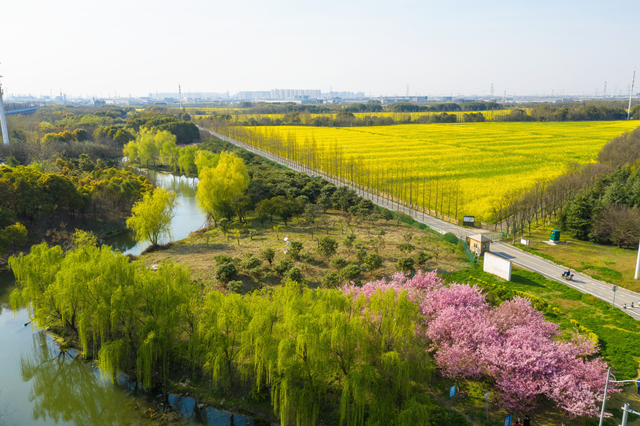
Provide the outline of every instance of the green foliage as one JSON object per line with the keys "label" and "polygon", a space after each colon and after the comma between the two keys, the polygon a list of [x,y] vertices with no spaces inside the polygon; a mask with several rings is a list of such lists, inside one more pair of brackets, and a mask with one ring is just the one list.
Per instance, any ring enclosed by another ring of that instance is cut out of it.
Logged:
{"label": "green foliage", "polygon": [[215,222],[222,217],[225,216],[225,212],[232,206],[235,199],[248,187],[249,181],[249,177],[243,160],[234,154],[230,154],[223,152],[220,156],[217,166],[214,168],[205,167],[199,172],[200,176],[196,197],[198,207],[211,219]]}
{"label": "green foliage", "polygon": [[335,268],[335,269],[339,270],[343,268],[348,265],[348,261],[342,257],[340,256],[336,256],[332,258],[330,263],[331,267]]}
{"label": "green foliage", "polygon": [[402,244],[398,244],[397,249],[406,254],[408,254],[415,250],[415,246],[409,243],[400,243]]}
{"label": "green foliage", "polygon": [[345,247],[349,250],[351,250],[356,239],[356,235],[353,233],[348,233],[343,240],[343,243]]}
{"label": "green foliage", "polygon": [[326,236],[319,240],[318,241],[318,245],[317,252],[321,255],[326,258],[330,258],[332,256],[336,253],[338,247],[338,243],[332,237]]}
{"label": "green foliage", "polygon": [[415,259],[417,264],[422,266],[423,265],[430,260],[433,256],[433,255],[425,251],[420,250],[416,255]]}
{"label": "green foliage", "polygon": [[223,263],[219,263],[216,267],[215,274],[215,278],[220,282],[224,283],[228,283],[236,277],[237,273],[237,269],[234,263],[230,262],[225,262]]}
{"label": "green foliage", "polygon": [[159,239],[165,236],[170,238],[171,222],[174,216],[174,212],[175,208],[178,204],[175,193],[164,188],[158,187],[152,192],[146,193],[141,201],[135,204],[132,209],[132,215],[127,221],[127,226],[133,230],[138,241],[149,242],[154,246],[158,244]]}
{"label": "green foliage", "polygon": [[227,284],[227,289],[231,292],[239,293],[242,287],[242,282],[240,281],[229,281]]}
{"label": "green foliage", "polygon": [[300,283],[304,281],[301,269],[298,267],[294,266],[290,268],[283,274],[283,278],[286,282],[286,280],[294,281]]}
{"label": "green foliage", "polygon": [[298,241],[291,241],[287,249],[287,253],[295,260],[299,260],[301,251],[302,251],[303,247],[303,243]]}
{"label": "green foliage", "polygon": [[397,262],[396,266],[396,270],[400,272],[407,273],[414,273],[415,271],[415,261],[413,258],[405,257],[404,258],[400,258]]}
{"label": "green foliage", "polygon": [[[218,388],[242,380],[252,384],[253,395],[268,394],[281,424],[315,424],[331,395],[338,395],[340,423],[357,426],[368,424],[407,424],[427,421],[430,401],[424,398],[422,384],[428,381],[432,366],[426,342],[414,332],[421,320],[418,304],[392,289],[354,297],[339,290],[312,290],[292,281],[268,291],[241,295],[231,291],[226,294],[216,291],[200,292],[200,286],[192,281],[186,269],[165,262],[154,272],[105,246],[101,248],[83,243],[67,252],[42,244],[33,247],[30,255],[11,258],[10,264],[17,277],[16,289],[10,298],[13,306],[32,304],[34,320],[40,326],[54,325],[77,331],[84,353],[95,353],[103,375],[113,379],[117,371],[135,368],[142,383],[148,387],[157,370],[181,362],[204,368]],[[220,258],[218,266],[234,264],[228,259]],[[238,290],[238,282],[229,282],[229,290]]]}
{"label": "green foliage", "polygon": [[271,248],[265,248],[261,250],[260,254],[261,258],[268,262],[270,266],[271,266],[275,257],[275,251]]}
{"label": "green foliage", "polygon": [[457,245],[459,240],[457,236],[455,234],[451,233],[445,233],[442,239],[454,245]]}
{"label": "green foliage", "polygon": [[262,265],[262,261],[258,258],[252,255],[250,255],[250,256],[246,258],[244,262],[242,263],[242,267],[243,269],[248,271],[257,267],[259,267]]}
{"label": "green foliage", "polygon": [[370,253],[372,254],[367,254],[364,258],[363,262],[364,266],[368,271],[372,271],[381,267],[383,262],[383,258],[375,253]]}
{"label": "green foliage", "polygon": [[10,225],[1,230],[0,231],[0,255],[5,254],[9,249],[14,250],[25,245],[27,241],[27,237],[28,233],[26,227],[20,223],[15,223],[14,225]]}
{"label": "green foliage", "polygon": [[349,281],[358,279],[362,271],[358,265],[351,264],[341,269],[340,274],[340,276]]}
{"label": "green foliage", "polygon": [[338,272],[329,271],[323,276],[321,280],[321,284],[323,288],[335,288],[339,286],[343,283],[343,280]]}
{"label": "green foliage", "polygon": [[285,273],[295,265],[293,261],[292,260],[287,258],[284,258],[279,261],[279,263],[273,266],[273,270],[279,275],[284,277]]}

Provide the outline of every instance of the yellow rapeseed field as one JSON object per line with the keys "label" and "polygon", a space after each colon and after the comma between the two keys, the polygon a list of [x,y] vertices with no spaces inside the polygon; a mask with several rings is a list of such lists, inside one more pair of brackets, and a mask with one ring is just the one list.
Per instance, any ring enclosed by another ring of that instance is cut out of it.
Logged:
{"label": "yellow rapeseed field", "polygon": [[529,188],[540,179],[551,179],[559,175],[572,163],[583,163],[594,161],[602,147],[611,139],[638,126],[636,121],[600,122],[507,123],[501,122],[442,124],[416,124],[374,127],[346,127],[340,128],[299,126],[229,127],[219,130],[237,138],[332,174],[372,187],[376,191],[406,200],[421,209],[424,204],[439,213],[459,218],[463,215],[475,215],[477,220],[491,220],[491,202],[511,190]]}

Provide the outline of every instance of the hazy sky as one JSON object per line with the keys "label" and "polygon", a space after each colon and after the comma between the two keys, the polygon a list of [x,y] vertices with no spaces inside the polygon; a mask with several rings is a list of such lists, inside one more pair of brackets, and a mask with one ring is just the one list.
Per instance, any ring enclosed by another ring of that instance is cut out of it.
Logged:
{"label": "hazy sky", "polygon": [[493,82],[496,94],[531,94],[564,90],[566,94],[601,93],[606,80],[608,93],[628,92],[633,67],[640,64],[640,1],[519,1],[398,1],[342,1],[145,0],[1,0],[0,25],[4,39],[0,46],[0,71],[7,94],[57,94],[109,96],[114,94],[140,96],[157,91],[174,92],[181,83],[183,91],[230,92],[279,88],[363,91],[375,95],[404,95],[409,84],[410,94],[488,94]]}

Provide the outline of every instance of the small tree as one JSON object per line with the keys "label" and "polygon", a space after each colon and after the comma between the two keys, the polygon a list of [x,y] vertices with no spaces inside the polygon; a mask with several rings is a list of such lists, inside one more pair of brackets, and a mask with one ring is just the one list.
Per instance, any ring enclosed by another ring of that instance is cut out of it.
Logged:
{"label": "small tree", "polygon": [[351,252],[351,250],[356,239],[356,235],[353,233],[348,233],[343,240],[343,243],[346,248]]}
{"label": "small tree", "polygon": [[219,222],[218,224],[222,230],[226,240],[227,238],[228,240],[228,232],[231,225],[231,221],[230,221],[226,218],[222,218]]}
{"label": "small tree", "polygon": [[27,235],[28,235],[26,227],[20,223],[16,222],[14,225],[10,225],[0,231],[0,255],[5,253],[6,251],[10,249],[14,251],[19,247],[21,247],[25,245],[27,241]]}
{"label": "small tree", "polygon": [[358,265],[351,264],[343,268],[340,272],[340,276],[349,281],[352,281],[358,279],[362,271]]}
{"label": "small tree", "polygon": [[281,259],[279,263],[274,266],[273,265],[273,269],[278,275],[283,276],[287,271],[293,267],[294,267],[294,262],[287,258],[283,258],[285,259]]}
{"label": "small tree", "polygon": [[415,246],[409,243],[402,243],[397,246],[397,248],[403,253],[408,254],[415,250]]}
{"label": "small tree", "polygon": [[317,249],[318,253],[328,259],[332,256],[337,252],[338,244],[334,239],[328,236],[326,236],[319,240],[318,241],[318,247]]}
{"label": "small tree", "polygon": [[234,263],[230,262],[223,262],[216,267],[215,278],[219,281],[223,283],[228,283],[236,277],[237,273],[237,269]]}
{"label": "small tree", "polygon": [[143,242],[147,241],[155,246],[161,237],[166,236],[170,238],[171,234],[171,222],[174,216],[174,212],[175,208],[178,204],[175,193],[167,190],[158,186],[152,193],[148,192],[144,195],[143,199],[135,204],[132,209],[132,216],[126,221],[127,227],[131,228],[135,234],[136,240]]}
{"label": "small tree", "polygon": [[287,251],[290,256],[295,260],[299,260],[300,254],[303,248],[303,243],[298,241],[291,241]]}
{"label": "small tree", "polygon": [[417,264],[422,266],[423,265],[430,260],[433,256],[433,255],[425,251],[422,250],[417,253],[416,258],[416,262]]}
{"label": "small tree", "polygon": [[414,269],[415,262],[413,258],[404,257],[399,259],[396,265],[396,270],[400,272],[407,273],[414,273],[415,271],[415,267]]}
{"label": "small tree", "polygon": [[227,289],[231,292],[240,293],[242,285],[242,281],[229,281],[227,284]]}
{"label": "small tree", "polygon": [[381,267],[383,262],[383,259],[379,255],[371,253],[372,254],[367,254],[364,258],[364,263],[363,261],[364,266],[368,271],[372,271]]}
{"label": "small tree", "polygon": [[335,272],[332,271],[327,273],[322,277],[321,282],[322,287],[327,288],[335,288],[339,286],[342,282],[342,278],[340,277],[339,273]]}
{"label": "small tree", "polygon": [[270,266],[271,266],[275,257],[275,251],[271,248],[266,248],[262,250],[261,250],[260,254],[261,258],[268,262]]}
{"label": "small tree", "polygon": [[305,280],[303,278],[302,272],[299,268],[294,266],[290,268],[284,273],[283,277],[283,281],[292,280],[290,281],[295,281],[299,283],[301,283]]}
{"label": "small tree", "polygon": [[343,268],[348,265],[348,262],[342,257],[340,256],[336,256],[331,260],[330,265],[338,270],[342,269]]}

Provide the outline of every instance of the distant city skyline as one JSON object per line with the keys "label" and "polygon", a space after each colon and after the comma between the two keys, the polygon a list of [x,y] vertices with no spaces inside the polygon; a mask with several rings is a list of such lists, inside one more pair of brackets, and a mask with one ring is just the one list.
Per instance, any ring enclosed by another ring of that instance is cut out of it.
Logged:
{"label": "distant city skyline", "polygon": [[409,85],[409,95],[446,96],[484,96],[493,89],[494,95],[553,93],[568,96],[603,93],[606,80],[608,94],[627,94],[634,66],[640,65],[640,51],[637,47],[637,18],[640,14],[640,1],[540,1],[533,3],[505,1],[470,2],[402,1],[350,1],[302,2],[275,0],[271,2],[249,1],[232,2],[189,0],[180,3],[166,0],[111,1],[106,5],[75,0],[33,1],[4,3],[2,22],[6,40],[0,53],[0,73],[6,94],[90,96],[143,96],[157,92],[175,92],[179,83],[184,91],[230,93],[296,88],[307,90],[364,92],[366,96],[404,96]]}

